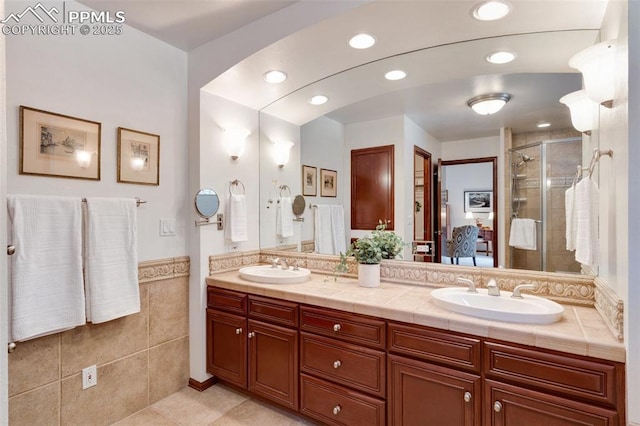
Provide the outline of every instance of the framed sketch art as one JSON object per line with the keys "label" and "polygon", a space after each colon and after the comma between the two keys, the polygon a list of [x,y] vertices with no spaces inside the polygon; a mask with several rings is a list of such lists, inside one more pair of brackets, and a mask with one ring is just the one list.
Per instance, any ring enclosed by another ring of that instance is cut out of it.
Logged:
{"label": "framed sketch art", "polygon": [[321,196],[326,197],[337,197],[337,172],[332,170],[322,169],[321,168],[320,175]]}
{"label": "framed sketch art", "polygon": [[159,185],[159,158],[160,136],[154,134],[118,127],[118,160],[117,181],[121,183],[128,183],[150,185]]}
{"label": "framed sketch art", "polygon": [[312,166],[302,165],[302,180],[303,196],[317,196],[317,168]]}
{"label": "framed sketch art", "polygon": [[101,123],[46,111],[20,106],[20,174],[40,175],[47,176],[95,180],[100,180],[100,157]]}
{"label": "framed sketch art", "polygon": [[464,212],[489,212],[493,211],[493,205],[492,207],[493,197],[493,192],[489,190],[480,190],[476,191],[464,191]]}

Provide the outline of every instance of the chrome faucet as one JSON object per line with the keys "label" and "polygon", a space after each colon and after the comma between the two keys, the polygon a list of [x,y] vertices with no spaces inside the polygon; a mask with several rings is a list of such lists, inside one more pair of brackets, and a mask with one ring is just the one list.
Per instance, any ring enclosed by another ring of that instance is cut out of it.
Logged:
{"label": "chrome faucet", "polygon": [[281,269],[285,270],[289,269],[289,266],[286,260],[286,259],[282,258],[284,259],[279,259],[279,262],[281,266]]}
{"label": "chrome faucet", "polygon": [[500,296],[500,290],[498,285],[494,278],[490,279],[487,285],[487,289],[488,295],[495,296]]}
{"label": "chrome faucet", "polygon": [[269,258],[268,261],[270,261],[272,266],[271,267],[275,269],[276,268],[280,260],[279,258]]}
{"label": "chrome faucet", "polygon": [[522,285],[517,285],[514,289],[513,293],[511,297],[513,298],[522,299],[523,297],[520,292],[524,289],[529,289],[533,290],[537,288],[536,285],[532,284],[520,284]]}
{"label": "chrome faucet", "polygon": [[463,278],[458,278],[457,281],[464,284],[468,285],[469,289],[468,288],[467,292],[472,293],[478,293],[476,289],[475,284],[472,280]]}

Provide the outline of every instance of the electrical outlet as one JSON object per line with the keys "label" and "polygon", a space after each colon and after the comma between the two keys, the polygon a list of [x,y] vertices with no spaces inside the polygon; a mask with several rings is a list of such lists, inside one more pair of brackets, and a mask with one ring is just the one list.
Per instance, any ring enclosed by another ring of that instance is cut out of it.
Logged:
{"label": "electrical outlet", "polygon": [[93,365],[83,369],[82,372],[83,390],[96,385],[97,383],[97,369],[96,365]]}

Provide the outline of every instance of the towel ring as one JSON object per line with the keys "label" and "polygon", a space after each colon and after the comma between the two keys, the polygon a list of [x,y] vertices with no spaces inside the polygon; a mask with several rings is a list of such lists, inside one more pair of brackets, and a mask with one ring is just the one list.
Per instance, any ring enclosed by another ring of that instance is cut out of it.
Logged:
{"label": "towel ring", "polygon": [[292,194],[290,188],[286,185],[282,185],[278,188],[280,189],[280,193],[279,194],[280,198],[282,198],[283,192],[285,189],[288,193],[290,199]]}
{"label": "towel ring", "polygon": [[245,187],[243,183],[240,180],[236,179],[232,181],[231,180],[229,187],[229,191],[230,195],[234,195],[233,191],[232,193],[232,187],[241,187],[242,189],[240,193],[236,194],[235,195],[244,195],[245,193]]}

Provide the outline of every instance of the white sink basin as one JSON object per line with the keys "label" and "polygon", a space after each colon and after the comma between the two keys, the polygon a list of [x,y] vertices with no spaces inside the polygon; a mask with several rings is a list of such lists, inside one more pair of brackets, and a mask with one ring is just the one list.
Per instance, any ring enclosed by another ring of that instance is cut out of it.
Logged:
{"label": "white sink basin", "polygon": [[239,270],[240,276],[245,279],[253,282],[275,284],[291,284],[304,282],[308,280],[311,273],[309,269],[303,268],[295,270],[290,267],[289,269],[274,268],[270,265],[261,265],[259,266],[252,266],[244,267]]}
{"label": "white sink basin", "polygon": [[557,303],[541,297],[525,294],[521,299],[511,298],[512,292],[502,291],[500,296],[492,296],[488,294],[486,289],[477,289],[478,293],[470,293],[467,288],[454,287],[437,289],[431,292],[433,302],[437,305],[458,313],[486,319],[510,322],[537,324],[549,324],[560,320],[564,311],[563,307]]}

